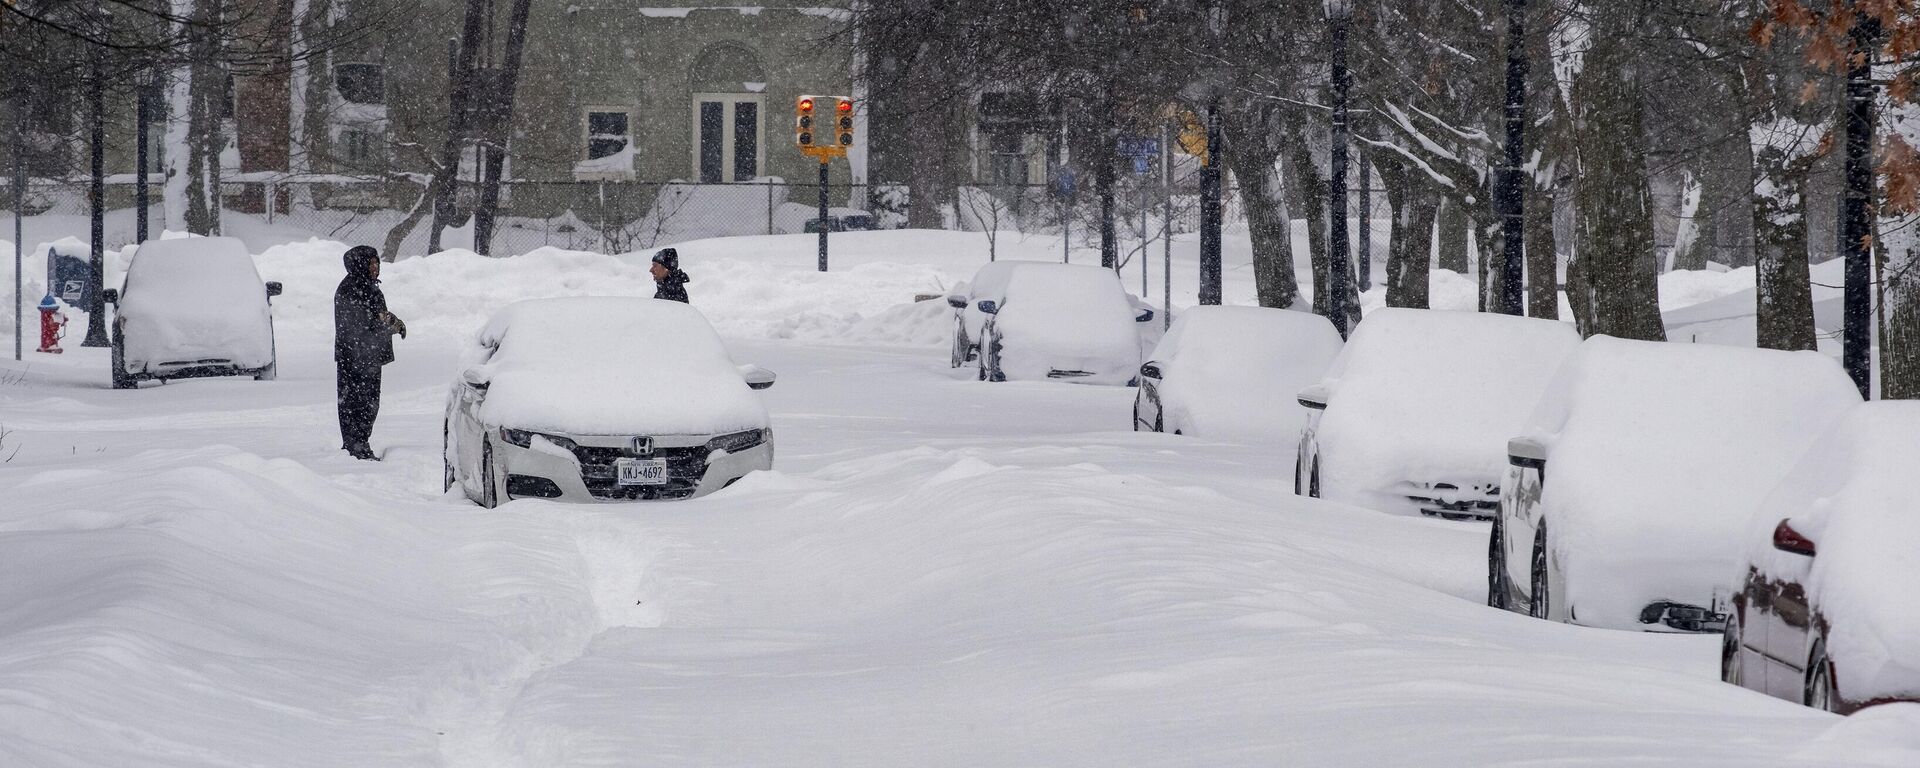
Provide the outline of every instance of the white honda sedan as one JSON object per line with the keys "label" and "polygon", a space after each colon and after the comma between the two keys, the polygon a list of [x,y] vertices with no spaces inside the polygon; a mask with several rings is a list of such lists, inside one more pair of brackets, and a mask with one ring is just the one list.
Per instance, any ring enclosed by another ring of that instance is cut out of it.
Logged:
{"label": "white honda sedan", "polygon": [[685,303],[628,297],[543,299],[516,303],[499,312],[479,333],[449,394],[443,433],[444,484],[487,508],[517,498],[602,501],[687,499],[711,493],[756,470],[771,469],[775,450],[767,412],[754,391],[773,386],[774,374],[756,366],[737,366],[704,316]]}

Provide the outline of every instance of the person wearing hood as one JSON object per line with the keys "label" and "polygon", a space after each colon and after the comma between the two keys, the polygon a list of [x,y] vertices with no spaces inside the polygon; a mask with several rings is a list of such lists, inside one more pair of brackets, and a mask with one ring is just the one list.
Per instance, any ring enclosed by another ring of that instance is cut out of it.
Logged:
{"label": "person wearing hood", "polygon": [[394,360],[392,336],[396,334],[405,338],[406,324],[389,312],[378,278],[381,263],[377,251],[370,246],[356,246],[345,253],[344,260],[346,274],[335,293],[335,356],[337,372],[337,408],[343,449],[355,458],[365,460],[376,459],[368,443],[381,402],[381,367]]}
{"label": "person wearing hood", "polygon": [[689,297],[684,285],[692,278],[679,268],[677,251],[673,248],[664,248],[652,257],[650,271],[658,286],[654,298],[689,303]]}

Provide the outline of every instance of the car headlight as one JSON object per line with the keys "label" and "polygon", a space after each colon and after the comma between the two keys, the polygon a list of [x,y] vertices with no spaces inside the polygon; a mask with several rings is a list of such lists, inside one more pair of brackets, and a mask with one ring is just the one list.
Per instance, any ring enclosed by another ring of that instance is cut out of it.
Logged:
{"label": "car headlight", "polygon": [[754,429],[719,436],[712,439],[708,442],[707,447],[710,452],[738,453],[755,447],[766,441],[772,431],[768,429]]}
{"label": "car headlight", "polygon": [[530,448],[534,437],[541,437],[564,449],[571,451],[577,447],[576,442],[568,438],[525,430],[521,430],[502,427],[500,431],[500,436],[503,441],[509,444],[524,448]]}

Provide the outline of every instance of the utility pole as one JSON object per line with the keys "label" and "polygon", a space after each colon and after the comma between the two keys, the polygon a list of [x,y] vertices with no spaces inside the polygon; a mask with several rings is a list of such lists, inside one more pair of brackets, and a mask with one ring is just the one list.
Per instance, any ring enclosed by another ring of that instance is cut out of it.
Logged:
{"label": "utility pole", "polygon": [[1331,26],[1330,76],[1333,95],[1328,186],[1328,307],[1332,322],[1344,339],[1352,332],[1347,299],[1350,258],[1347,227],[1347,163],[1349,78],[1346,63],[1348,27],[1351,10],[1348,0],[1324,0],[1324,7]]}
{"label": "utility pole", "polygon": [[[89,187],[91,254],[89,274],[88,321],[83,347],[105,347],[110,345],[106,330],[104,287],[104,144],[105,135],[103,54],[99,45],[91,45],[89,56],[88,94],[91,108],[91,145],[90,160],[91,182]],[[105,33],[105,23],[101,20],[96,28]],[[96,15],[102,10],[96,5]]]}
{"label": "utility pole", "polygon": [[1501,313],[1516,316],[1525,315],[1523,270],[1524,254],[1524,149],[1526,82],[1529,65],[1524,39],[1526,0],[1504,0],[1507,24],[1506,97],[1504,111],[1506,137],[1504,163],[1497,181],[1496,203],[1502,220],[1503,260],[1500,273]]}
{"label": "utility pole", "polygon": [[25,93],[17,93],[14,97],[13,126],[12,169],[14,265],[14,299],[13,304],[15,311],[14,358],[17,362],[22,359],[24,318],[22,313],[23,227],[25,188],[27,181],[24,157],[26,147],[25,138]]}
{"label": "utility pole", "polygon": [[1205,118],[1206,144],[1200,172],[1200,206],[1201,224],[1200,239],[1198,305],[1217,305],[1222,303],[1222,168],[1225,150],[1220,123],[1218,100],[1216,96],[1209,101]]}
{"label": "utility pole", "polygon": [[1874,214],[1873,195],[1875,182],[1871,154],[1876,118],[1876,86],[1872,79],[1871,64],[1882,30],[1875,14],[1857,11],[1850,35],[1853,55],[1849,57],[1846,90],[1843,232],[1844,257],[1843,366],[1865,398],[1871,399],[1871,256],[1869,246]]}

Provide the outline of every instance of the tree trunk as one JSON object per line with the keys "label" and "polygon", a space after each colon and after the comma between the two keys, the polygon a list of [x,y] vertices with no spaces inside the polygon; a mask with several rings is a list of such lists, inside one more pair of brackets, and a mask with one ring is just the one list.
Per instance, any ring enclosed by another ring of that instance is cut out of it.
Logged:
{"label": "tree trunk", "polygon": [[1285,192],[1291,204],[1288,208],[1300,210],[1307,224],[1309,255],[1314,285],[1312,292],[1312,310],[1315,314],[1330,317],[1327,288],[1329,263],[1327,257],[1325,232],[1322,223],[1326,217],[1326,202],[1323,196],[1314,191],[1326,189],[1325,181],[1319,174],[1307,145],[1295,132],[1288,143],[1291,148],[1285,165],[1287,182]]}
{"label": "tree trunk", "polygon": [[1529,317],[1555,319],[1559,317],[1557,261],[1557,246],[1554,229],[1554,215],[1558,190],[1536,186],[1525,200],[1525,249],[1527,313]]}
{"label": "tree trunk", "polygon": [[1278,164],[1278,153],[1264,146],[1263,142],[1242,140],[1235,143],[1235,151],[1227,155],[1227,164],[1241,185],[1241,199],[1246,210],[1258,300],[1262,307],[1290,308],[1298,301],[1299,294],[1292,250],[1290,212],[1285,200],[1286,188]]}
{"label": "tree trunk", "polygon": [[1469,217],[1465,207],[1460,201],[1448,196],[1443,202],[1439,215],[1438,252],[1437,268],[1453,271],[1463,276],[1471,276],[1468,248]]}
{"label": "tree trunk", "polygon": [[1576,114],[1574,142],[1577,156],[1575,240],[1583,287],[1590,299],[1584,317],[1575,318],[1584,336],[1607,335],[1625,339],[1666,340],[1659,309],[1651,194],[1647,178],[1642,103],[1630,31],[1637,25],[1632,9],[1597,5],[1590,46],[1574,85]]}
{"label": "tree trunk", "polygon": [[1386,300],[1389,307],[1426,309],[1429,305],[1429,287],[1433,225],[1438,214],[1439,198],[1423,185],[1415,183],[1420,172],[1412,172],[1402,163],[1390,161],[1391,153],[1379,153],[1374,166],[1385,188],[1391,215],[1391,227],[1386,272]]}
{"label": "tree trunk", "polygon": [[1807,217],[1804,174],[1796,177],[1782,164],[1778,150],[1763,151],[1756,167],[1753,201],[1756,266],[1756,312],[1757,344],[1762,348],[1789,350],[1811,350],[1817,347],[1810,287]]}
{"label": "tree trunk", "polygon": [[1920,399],[1920,255],[1909,249],[1901,253],[1891,254],[1883,268],[1885,324],[1881,340],[1881,397],[1885,399]]}
{"label": "tree trunk", "polygon": [[1504,258],[1504,233],[1500,221],[1490,207],[1484,211],[1485,218],[1474,218],[1474,238],[1472,250],[1476,260],[1475,270],[1478,282],[1479,311],[1498,313],[1502,307],[1503,288],[1499,266]]}

